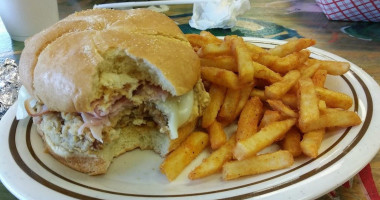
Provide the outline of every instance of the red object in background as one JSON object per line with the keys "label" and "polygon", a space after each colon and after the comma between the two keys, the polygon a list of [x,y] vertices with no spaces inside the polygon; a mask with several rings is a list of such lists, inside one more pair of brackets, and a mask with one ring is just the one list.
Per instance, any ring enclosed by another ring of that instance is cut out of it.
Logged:
{"label": "red object in background", "polygon": [[368,200],[380,200],[380,197],[376,187],[375,183],[373,179],[371,168],[369,164],[363,168],[359,173],[359,176],[365,191],[363,191],[365,194]]}
{"label": "red object in background", "polygon": [[321,8],[324,13],[328,19],[332,20],[355,21],[361,21],[380,22],[380,0],[316,0],[316,2]]}

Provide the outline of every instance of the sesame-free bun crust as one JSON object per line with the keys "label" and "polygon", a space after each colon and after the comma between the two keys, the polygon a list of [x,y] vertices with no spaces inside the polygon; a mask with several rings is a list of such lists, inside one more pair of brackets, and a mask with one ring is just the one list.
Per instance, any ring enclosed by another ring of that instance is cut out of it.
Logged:
{"label": "sesame-free bun crust", "polygon": [[121,52],[134,62],[135,67],[149,74],[153,83],[159,85],[165,90],[176,96],[180,96],[191,90],[199,78],[200,72],[200,64],[197,56],[181,31],[175,23],[165,15],[145,9],[139,9],[123,11],[119,10],[97,9],[79,12],[71,15],[45,30],[28,39],[25,43],[25,47],[20,57],[20,75],[22,84],[26,87],[29,93],[42,102],[52,111],[71,112],[92,112],[91,102],[99,98],[99,67],[104,65],[105,57],[112,60],[113,56],[110,52],[117,52],[118,56]]}

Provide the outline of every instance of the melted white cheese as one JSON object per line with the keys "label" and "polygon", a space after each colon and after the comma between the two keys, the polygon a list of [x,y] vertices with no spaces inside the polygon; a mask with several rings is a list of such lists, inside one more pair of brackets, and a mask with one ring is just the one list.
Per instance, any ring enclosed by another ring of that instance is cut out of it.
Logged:
{"label": "melted white cheese", "polygon": [[165,102],[160,102],[156,103],[156,107],[168,117],[168,125],[170,132],[170,138],[175,140],[178,136],[178,128],[182,126],[189,118],[191,115],[194,102],[194,93],[192,89],[191,91],[181,96],[177,97],[168,97]]}

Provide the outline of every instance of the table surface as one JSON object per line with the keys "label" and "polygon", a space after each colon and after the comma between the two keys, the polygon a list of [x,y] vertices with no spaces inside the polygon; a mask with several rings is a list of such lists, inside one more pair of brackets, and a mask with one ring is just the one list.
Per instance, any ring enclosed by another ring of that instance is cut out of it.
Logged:
{"label": "table surface", "polygon": [[[304,37],[316,39],[317,43],[315,47],[328,51],[349,60],[362,68],[369,74],[380,84],[380,23],[356,22],[329,21],[315,2],[311,0],[303,1],[292,1],[256,0],[251,2],[251,9],[239,18],[236,28],[229,29],[217,29],[209,30],[216,35],[235,34],[237,35],[288,40],[293,37]],[[4,62],[7,57],[18,61],[22,50],[24,46],[23,42],[18,42],[11,40],[0,20],[0,63]],[[178,23],[181,29],[186,33],[199,33],[198,30],[190,28],[188,21],[192,14],[192,5],[182,5],[180,6],[171,6],[165,13]],[[92,8],[93,3],[105,3],[105,1],[72,0],[68,1],[58,0],[59,16],[63,18],[76,11]],[[352,188],[347,188],[341,187],[335,190],[342,199],[366,199],[360,187],[359,179],[356,175],[353,180]],[[380,152],[378,152],[370,164],[377,189],[380,191]],[[1,183],[0,185],[0,199],[16,199]],[[329,199],[326,195],[319,199]]]}

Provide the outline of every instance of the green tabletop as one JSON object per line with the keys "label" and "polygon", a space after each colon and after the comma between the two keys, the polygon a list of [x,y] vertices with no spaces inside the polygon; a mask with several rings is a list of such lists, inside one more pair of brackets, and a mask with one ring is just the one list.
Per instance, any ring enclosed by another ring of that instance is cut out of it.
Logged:
{"label": "green tabletop", "polygon": [[[380,84],[380,23],[358,22],[329,21],[313,0],[299,1],[252,0],[251,3],[252,8],[242,16],[238,20],[237,26],[231,29],[213,29],[209,31],[216,35],[237,34],[235,35],[279,39],[287,40],[294,37],[298,38],[303,37],[312,38],[316,39],[317,43],[315,47],[328,51],[346,59],[361,67]],[[17,42],[11,40],[2,23],[0,23],[0,64],[7,58],[15,59],[17,63],[22,50],[24,46],[23,42]],[[189,26],[188,22],[192,14],[192,5],[182,5],[178,6],[170,6],[170,10],[165,13],[178,23],[183,32],[188,33],[199,33],[199,30],[194,29]],[[62,18],[76,11],[92,8],[93,3],[103,3],[106,1],[96,1],[74,0],[68,1],[58,0],[59,16]],[[342,199],[366,199],[359,185],[358,178],[354,177],[353,187],[349,189],[341,187],[336,190]],[[380,153],[377,153],[376,157],[371,161],[371,165],[377,189],[380,190]],[[16,199],[1,183],[0,185],[0,199]],[[320,198],[323,199],[328,199],[327,195]]]}

